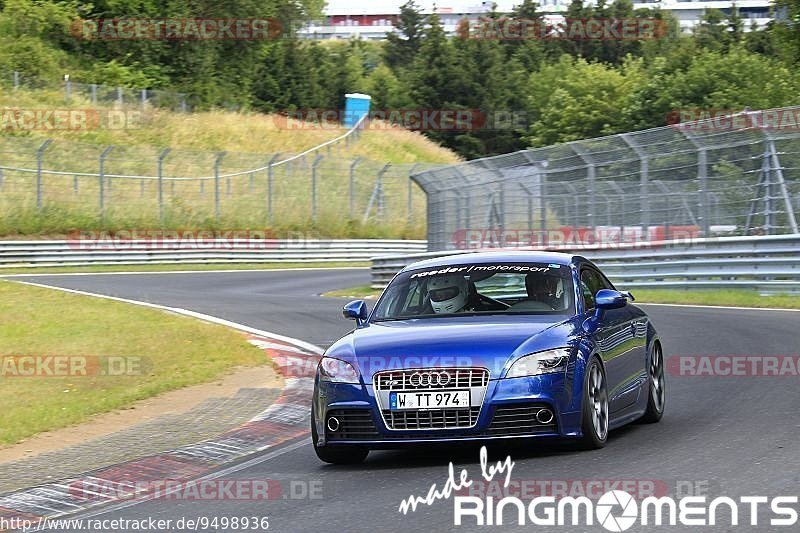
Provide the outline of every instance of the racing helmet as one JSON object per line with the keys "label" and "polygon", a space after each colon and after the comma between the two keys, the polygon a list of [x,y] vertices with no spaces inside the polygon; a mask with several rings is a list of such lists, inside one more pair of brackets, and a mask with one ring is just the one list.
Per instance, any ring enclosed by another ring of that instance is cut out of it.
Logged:
{"label": "racing helmet", "polygon": [[555,301],[560,299],[563,294],[563,283],[559,277],[551,275],[536,273],[529,273],[526,277],[525,281],[528,297],[541,301],[546,301],[550,300]]}
{"label": "racing helmet", "polygon": [[447,274],[449,275],[438,276],[431,279],[428,284],[428,293],[433,311],[438,314],[456,313],[465,307],[468,299],[468,287],[466,279],[462,275],[454,274]]}

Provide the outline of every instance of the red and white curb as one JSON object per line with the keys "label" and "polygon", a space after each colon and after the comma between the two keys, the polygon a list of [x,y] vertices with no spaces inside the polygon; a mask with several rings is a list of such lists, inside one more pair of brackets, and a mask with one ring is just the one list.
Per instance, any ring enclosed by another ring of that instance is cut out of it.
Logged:
{"label": "red and white curb", "polygon": [[[92,471],[82,475],[49,483],[0,496],[0,518],[11,524],[15,520],[29,520],[34,523],[44,518],[52,518],[87,510],[101,505],[133,499],[146,499],[146,494],[136,492],[137,488],[165,481],[190,482],[226,464],[270,449],[308,433],[314,374],[322,349],[308,343],[191,311],[80,291],[30,283],[63,291],[111,299],[169,311],[232,327],[248,334],[250,343],[263,349],[285,381],[285,385],[276,401],[246,423],[219,436],[164,452]],[[130,487],[130,492],[116,491],[112,494],[92,492],[90,488],[103,486]]]}

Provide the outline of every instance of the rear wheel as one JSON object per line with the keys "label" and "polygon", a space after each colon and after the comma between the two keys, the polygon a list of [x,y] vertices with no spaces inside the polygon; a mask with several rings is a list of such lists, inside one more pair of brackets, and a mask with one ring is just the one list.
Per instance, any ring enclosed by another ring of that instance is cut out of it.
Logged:
{"label": "rear wheel", "polygon": [[646,423],[656,423],[662,418],[666,401],[666,396],[663,353],[660,344],[656,342],[653,347],[648,368],[649,386],[649,392],[647,409],[640,420]]}
{"label": "rear wheel", "polygon": [[580,442],[581,446],[586,449],[597,449],[605,446],[608,434],[609,411],[608,396],[605,375],[601,364],[596,358],[592,358],[586,369],[586,376],[584,383],[582,426],[583,437]]}
{"label": "rear wheel", "polygon": [[315,416],[312,408],[311,427],[312,439],[314,450],[319,459],[330,464],[345,465],[360,464],[368,457],[369,450],[365,448],[353,446],[343,446],[339,447],[321,446],[317,446],[318,437],[316,426]]}

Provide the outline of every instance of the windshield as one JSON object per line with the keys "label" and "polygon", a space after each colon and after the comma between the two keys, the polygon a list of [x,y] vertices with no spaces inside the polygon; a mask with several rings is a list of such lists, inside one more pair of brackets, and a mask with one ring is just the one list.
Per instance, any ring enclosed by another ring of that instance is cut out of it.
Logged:
{"label": "windshield", "polygon": [[429,317],[489,314],[535,314],[574,315],[574,293],[570,268],[566,265],[539,263],[505,263],[501,264],[478,264],[446,265],[404,272],[396,277],[387,288],[377,304],[372,321],[396,320]]}

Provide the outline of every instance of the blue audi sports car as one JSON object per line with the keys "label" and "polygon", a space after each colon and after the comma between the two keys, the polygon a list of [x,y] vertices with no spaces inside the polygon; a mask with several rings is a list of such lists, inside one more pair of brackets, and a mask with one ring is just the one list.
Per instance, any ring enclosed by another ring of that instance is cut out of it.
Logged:
{"label": "blue audi sports car", "polygon": [[544,252],[493,252],[456,255],[421,261],[404,268],[388,285],[370,314],[364,301],[349,302],[342,311],[345,317],[356,321],[356,329],[333,344],[321,359],[316,373],[312,412],[312,440],[319,459],[335,464],[363,462],[370,450],[440,442],[483,441],[489,439],[534,439],[560,437],[579,441],[586,449],[603,447],[610,430],[636,420],[656,422],[662,417],[666,399],[662,344],[646,313],[632,303],[632,294],[618,291],[594,264],[581,256]]}

